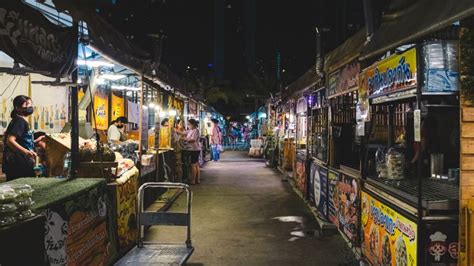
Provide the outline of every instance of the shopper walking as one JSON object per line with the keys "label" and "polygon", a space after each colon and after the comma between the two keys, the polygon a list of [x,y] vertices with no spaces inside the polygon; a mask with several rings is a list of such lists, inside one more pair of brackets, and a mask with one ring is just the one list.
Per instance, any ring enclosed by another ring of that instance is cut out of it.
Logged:
{"label": "shopper walking", "polygon": [[216,119],[212,119],[211,133],[210,137],[211,151],[211,160],[216,161],[220,160],[220,153],[222,146],[222,133],[220,128],[219,127],[219,121]]}
{"label": "shopper walking", "polygon": [[192,185],[201,183],[200,182],[199,156],[201,149],[199,144],[199,140],[200,136],[198,126],[198,121],[194,119],[189,119],[189,129],[186,131],[185,136],[186,145],[185,145],[184,149],[189,157],[190,166],[191,170],[190,183]]}
{"label": "shopper walking", "polygon": [[34,177],[35,175],[34,169],[37,156],[36,152],[34,150],[35,143],[40,142],[45,136],[43,135],[34,140],[34,135],[27,118],[34,112],[33,102],[29,96],[20,95],[14,98],[13,103],[14,110],[11,113],[11,120],[4,135],[4,139],[5,145],[2,165],[7,181],[22,177]]}

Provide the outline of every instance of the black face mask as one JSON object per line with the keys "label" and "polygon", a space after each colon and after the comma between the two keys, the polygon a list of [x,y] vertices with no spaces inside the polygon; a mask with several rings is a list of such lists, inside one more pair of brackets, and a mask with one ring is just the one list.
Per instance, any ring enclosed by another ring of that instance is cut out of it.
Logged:
{"label": "black face mask", "polygon": [[117,125],[117,129],[118,128],[120,129],[124,127],[124,125]]}
{"label": "black face mask", "polygon": [[23,112],[22,110],[21,115],[26,116],[28,116],[34,113],[34,107],[32,106],[24,108],[23,107]]}

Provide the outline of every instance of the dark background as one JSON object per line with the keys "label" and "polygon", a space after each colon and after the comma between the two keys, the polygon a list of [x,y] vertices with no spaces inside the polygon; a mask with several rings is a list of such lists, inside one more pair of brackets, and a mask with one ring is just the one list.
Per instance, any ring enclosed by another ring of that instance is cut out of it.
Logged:
{"label": "dark background", "polygon": [[[315,27],[318,26],[323,32],[323,48],[327,52],[333,49],[361,28],[364,23],[363,5],[361,0],[310,0],[288,1],[254,0],[149,0],[135,1],[125,0],[101,1],[96,10],[132,41],[148,51],[153,51],[153,36],[164,36],[162,62],[183,79],[193,79],[205,77],[234,90],[251,89],[253,82],[248,83],[249,75],[265,81],[268,92],[277,92],[277,53],[280,53],[280,70],[282,87],[287,85],[302,75],[314,64],[316,55],[315,40]],[[219,101],[212,104],[225,114],[235,114],[252,111],[255,102],[251,94],[245,93],[250,96],[234,102],[225,102]],[[257,96],[263,99],[269,97],[269,93],[260,90]]]}

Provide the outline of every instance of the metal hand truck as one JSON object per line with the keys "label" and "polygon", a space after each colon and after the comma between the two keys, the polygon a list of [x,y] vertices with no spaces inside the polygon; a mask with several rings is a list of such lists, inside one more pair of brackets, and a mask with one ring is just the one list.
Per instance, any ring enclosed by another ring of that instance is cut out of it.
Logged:
{"label": "metal hand truck", "polygon": [[[143,184],[139,189],[138,194],[138,215],[139,237],[136,246],[114,265],[184,265],[194,250],[191,241],[191,215],[192,193],[188,185],[180,183],[158,182],[151,182]],[[176,188],[185,189],[187,196],[187,213],[160,212],[151,212],[145,211],[143,206],[144,192],[146,188]],[[171,243],[149,242],[144,241],[144,227],[153,225],[182,226],[187,226],[187,237],[185,243]]]}

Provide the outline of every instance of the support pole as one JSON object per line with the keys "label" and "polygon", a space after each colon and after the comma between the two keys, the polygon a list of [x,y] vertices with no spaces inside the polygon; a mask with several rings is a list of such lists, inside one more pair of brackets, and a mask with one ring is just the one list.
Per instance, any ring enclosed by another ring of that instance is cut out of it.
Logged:
{"label": "support pole", "polygon": [[71,99],[71,108],[70,106],[71,114],[71,163],[69,173],[69,178],[77,178],[80,160],[79,159],[79,132],[78,97],[78,90],[77,85],[78,73],[76,68],[72,74],[72,80],[73,86],[70,87]]}

